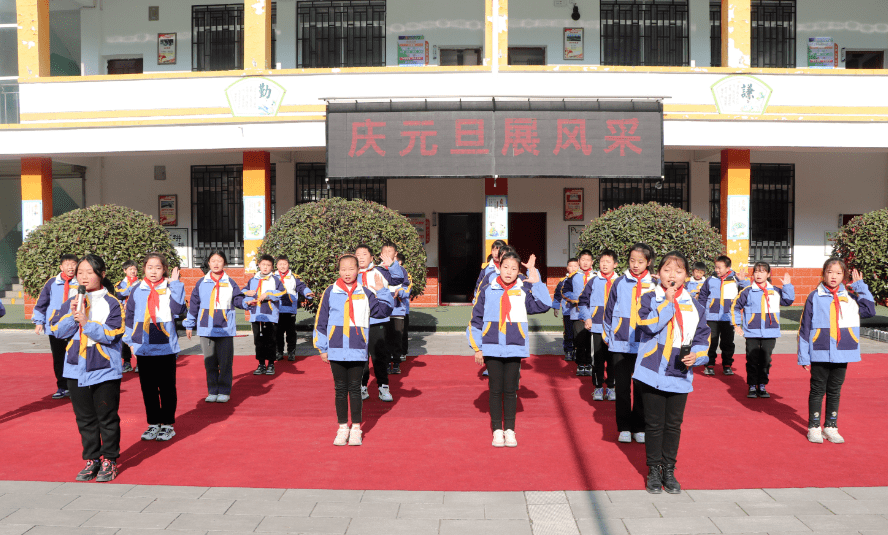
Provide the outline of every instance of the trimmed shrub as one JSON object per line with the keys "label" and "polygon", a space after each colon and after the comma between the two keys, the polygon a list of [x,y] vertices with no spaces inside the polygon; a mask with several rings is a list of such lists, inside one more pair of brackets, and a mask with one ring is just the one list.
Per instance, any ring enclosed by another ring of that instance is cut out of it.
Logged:
{"label": "trimmed shrub", "polygon": [[[652,247],[657,256],[654,266],[659,257],[673,250],[680,251],[686,255],[691,266],[697,261],[705,263],[710,271],[714,268],[714,258],[723,253],[724,248],[721,242],[720,234],[713,229],[708,222],[692,214],[680,209],[651,202],[646,204],[629,204],[616,209],[612,209],[590,223],[580,237],[577,253],[582,249],[588,249],[595,253],[606,248],[614,250],[619,256],[619,271],[628,269],[628,257],[631,246],[638,242],[644,242]],[[598,268],[598,261],[596,257],[594,267]]]}
{"label": "trimmed shrub", "polygon": [[[353,252],[355,247],[362,243],[367,244],[376,256],[385,241],[394,242],[406,260],[405,270],[409,273],[413,280],[412,296],[422,295],[426,282],[426,253],[415,229],[404,216],[375,202],[362,200],[349,201],[339,198],[298,205],[279,218],[267,233],[257,254],[287,255],[292,268],[318,296],[338,278],[337,258],[343,254]],[[306,303],[311,310],[316,310],[319,299]]]}
{"label": "trimmed shrub", "polygon": [[872,292],[877,303],[885,304],[888,300],[888,208],[857,216],[852,219],[838,231],[834,238],[833,255],[842,259],[850,269],[858,269]]}
{"label": "trimmed shrub", "polygon": [[171,242],[168,231],[150,216],[129,208],[113,205],[95,205],[56,216],[30,233],[17,252],[17,266],[20,279],[27,293],[36,298],[48,279],[57,275],[60,255],[71,254],[81,257],[88,253],[96,254],[103,258],[108,269],[107,276],[115,284],[124,278],[122,263],[128,259],[134,259],[141,266],[142,259],[150,252],[158,252],[165,255],[171,267],[180,265],[180,259]]}

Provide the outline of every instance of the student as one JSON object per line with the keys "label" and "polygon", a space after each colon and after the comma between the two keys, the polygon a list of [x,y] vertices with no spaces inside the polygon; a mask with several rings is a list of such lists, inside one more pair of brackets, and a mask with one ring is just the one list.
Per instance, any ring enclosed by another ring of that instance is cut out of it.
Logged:
{"label": "student", "polygon": [[77,481],[111,482],[118,474],[117,460],[120,454],[120,423],[119,408],[122,372],[121,351],[121,338],[124,332],[124,318],[120,303],[114,296],[114,287],[106,277],[106,267],[102,258],[89,254],[75,262],[78,285],[86,288],[86,293],[72,297],[60,305],[50,324],[51,330],[59,340],[71,339],[65,355],[63,376],[65,377],[82,443],[82,457],[87,465],[75,476]]}
{"label": "student", "polygon": [[286,339],[288,361],[295,361],[296,343],[296,317],[300,296],[304,297],[309,300],[313,299],[314,294],[296,274],[290,271],[289,258],[285,255],[279,255],[276,260],[276,266],[277,270],[274,276],[279,280],[286,291],[281,298],[279,313],[279,318],[276,330],[276,360],[282,360],[284,352],[284,343]]}
{"label": "student", "polygon": [[194,328],[197,327],[197,333],[200,337],[207,379],[208,394],[204,401],[224,403],[230,400],[232,384],[233,338],[236,334],[236,308],[244,308],[244,295],[236,282],[225,273],[224,269],[227,264],[227,259],[223,250],[212,251],[206,261],[209,271],[195,286],[190,297],[190,307],[186,318],[183,322],[188,340],[192,338]]}
{"label": "student", "polygon": [[[875,316],[874,298],[858,269],[851,272],[852,283],[849,290],[843,283],[849,272],[843,261],[837,258],[830,258],[824,263],[821,284],[809,294],[804,307],[798,335],[798,364],[811,373],[808,404],[809,408],[808,440],[813,443],[822,443],[824,438],[836,444],[844,443],[844,438],[838,433],[837,418],[842,385],[845,379],[848,363],[861,361],[859,341],[860,319]],[[824,394],[826,398],[826,418],[821,431],[821,418]]]}
{"label": "student", "polygon": [[0,304],[0,318],[2,318],[6,313],[5,307],[3,305],[1,301]]}
{"label": "student", "polygon": [[[380,400],[386,402],[394,401],[389,390],[388,369],[391,358],[391,350],[394,336],[389,313],[383,318],[371,317],[369,321],[368,344],[368,351],[373,364],[374,373],[379,391],[378,395]],[[383,246],[380,253],[381,264],[377,266],[373,261],[372,253],[367,245],[361,244],[356,247],[355,254],[359,263],[358,283],[362,286],[371,288],[376,287],[374,279],[383,279],[388,288],[402,284],[406,278],[406,274],[396,259],[397,250],[394,244],[387,241]],[[369,399],[368,386],[370,373],[369,368],[369,360],[365,364],[362,380],[362,399]]]}
{"label": "student", "polygon": [[654,253],[651,247],[643,243],[636,243],[630,250],[627,270],[613,283],[604,313],[603,324],[603,338],[613,356],[614,386],[616,393],[616,417],[619,434],[618,442],[630,443],[634,437],[637,443],[645,442],[645,421],[643,403],[640,390],[636,384],[634,389],[632,376],[637,357],[640,333],[636,331],[639,320],[639,312],[642,296],[655,289],[657,283],[648,270],[654,258]]}
{"label": "student", "polygon": [[776,344],[776,340],[780,335],[780,306],[791,306],[795,298],[794,288],[789,273],[782,277],[783,288],[773,286],[770,281],[770,265],[765,262],[756,262],[753,268],[753,283],[742,290],[732,305],[731,318],[736,334],[744,336],[746,343],[746,366],[748,390],[747,398],[769,398],[770,394],[765,386],[769,383],[769,373],[772,361],[771,356]]}
{"label": "student", "polygon": [[490,275],[493,273],[499,274],[500,256],[504,252],[500,250],[508,244],[503,240],[495,240],[491,245],[490,253],[487,262],[481,266],[482,268],[475,285],[474,293],[476,294],[481,285],[486,282]]}
{"label": "student", "polygon": [[563,348],[565,361],[575,361],[575,356],[573,323],[571,319],[570,320],[572,307],[569,301],[564,298],[563,293],[563,287],[566,281],[572,277],[579,269],[579,264],[577,258],[572,257],[568,259],[567,268],[567,274],[557,284],[554,292],[552,309],[555,317],[559,317],[559,312],[562,312],[563,328]]}
{"label": "student", "polygon": [[734,338],[734,331],[731,319],[731,307],[740,290],[749,285],[748,281],[743,280],[742,276],[731,269],[731,259],[726,256],[719,256],[715,261],[715,274],[707,279],[700,288],[697,298],[699,302],[705,306],[707,311],[707,321],[712,332],[711,343],[708,353],[709,361],[703,373],[710,376],[715,375],[714,367],[716,362],[717,349],[721,349],[723,371],[726,376],[734,375],[732,367],[735,349]]}
{"label": "student", "polygon": [[144,279],[132,290],[126,305],[126,330],[124,341],[132,346],[134,354],[139,357],[141,390],[145,406],[148,428],[141,436],[142,440],[169,441],[175,434],[174,427],[177,404],[176,373],[176,360],[180,349],[174,318],[186,312],[184,284],[179,281],[179,268],[173,268],[171,272],[164,256],[158,253],[148,253],[143,262]]}
{"label": "student", "polygon": [[51,395],[52,399],[62,399],[70,396],[66,381],[63,375],[66,349],[71,339],[57,337],[48,327],[57,317],[62,304],[77,293],[78,284],[75,275],[75,269],[78,261],[77,257],[71,254],[62,254],[60,258],[60,273],[46,282],[40,293],[32,313],[32,323],[36,326],[34,331],[37,335],[48,333],[53,362],[53,367],[56,379],[57,391]]}
{"label": "student", "polygon": [[592,342],[593,370],[593,383],[595,387],[593,394],[593,401],[601,401],[605,399],[612,401],[616,401],[616,392],[614,388],[614,370],[613,357],[604,341],[603,334],[604,313],[608,303],[613,284],[617,278],[615,271],[618,264],[617,253],[609,249],[604,249],[599,256],[599,272],[586,286],[578,299],[579,311],[579,316],[587,332],[591,332]]}
{"label": "student", "polygon": [[[369,277],[371,286],[363,286],[359,280],[359,260],[352,254],[341,256],[338,262],[339,279],[324,291],[316,318],[313,336],[313,343],[320,353],[323,361],[329,363],[334,379],[336,411],[339,427],[333,444],[339,446],[358,446],[362,444],[362,379],[365,363],[368,359],[368,332],[371,318],[385,319],[391,313],[394,301],[383,277]],[[351,428],[349,429],[349,403],[351,415]]]}
{"label": "student", "polygon": [[[480,288],[473,306],[471,322],[466,332],[469,343],[475,353],[475,362],[479,365],[486,364],[488,371],[489,403],[494,447],[517,447],[515,428],[517,405],[517,392],[520,373],[521,360],[529,356],[527,337],[528,330],[527,315],[544,313],[550,309],[552,302],[545,283],[541,282],[539,271],[534,267],[536,257],[532,254],[527,263],[521,263],[517,253],[507,252],[500,256],[500,273],[494,281]],[[523,281],[518,278],[519,264],[526,266],[528,277]]]}
{"label": "student", "polygon": [[[124,279],[119,282],[116,287],[116,297],[124,304],[135,286],[138,280],[138,269],[135,261],[128,259],[123,263]],[[123,372],[138,372],[138,368],[133,368],[131,364],[132,353],[131,349],[128,345],[123,344],[122,354],[123,360]]]}
{"label": "student", "polygon": [[649,471],[646,488],[649,493],[660,494],[664,487],[667,493],[676,494],[681,493],[681,487],[674,475],[684,412],[688,395],[692,391],[693,373],[691,367],[705,364],[709,360],[705,352],[709,345],[710,328],[705,320],[705,309],[684,288],[689,266],[683,254],[673,250],[661,259],[658,269],[659,283],[654,291],[644,294],[641,298],[638,327],[640,335],[634,374],[636,386],[642,393],[645,418],[645,449]]}
{"label": "student", "polygon": [[578,255],[579,270],[571,277],[567,278],[562,288],[563,297],[571,306],[570,315],[574,341],[575,355],[577,365],[576,376],[592,376],[591,332],[586,329],[584,323],[581,319],[578,304],[579,298],[588,283],[594,279],[595,273],[592,268],[594,262],[592,252],[584,248]]}
{"label": "student", "polygon": [[279,279],[272,275],[272,271],[275,261],[271,255],[261,255],[258,264],[258,271],[253,278],[249,280],[243,294],[254,299],[244,301],[244,305],[248,306],[254,339],[254,344],[258,365],[253,375],[274,375],[275,369],[276,326],[279,318],[279,304],[282,298],[287,292]]}
{"label": "student", "polygon": [[[389,374],[401,374],[400,362],[405,361],[408,353],[408,340],[410,297],[412,289],[412,279],[408,273],[407,278],[401,285],[390,287],[390,291],[393,295],[394,307],[391,313],[391,320],[393,332],[393,348],[392,361],[390,365]],[[396,256],[399,263],[402,267],[406,260],[403,254],[399,252]]]}
{"label": "student", "polygon": [[689,293],[696,299],[706,279],[706,273],[707,269],[705,264],[702,262],[696,262],[693,267],[693,276],[687,282],[685,286]]}

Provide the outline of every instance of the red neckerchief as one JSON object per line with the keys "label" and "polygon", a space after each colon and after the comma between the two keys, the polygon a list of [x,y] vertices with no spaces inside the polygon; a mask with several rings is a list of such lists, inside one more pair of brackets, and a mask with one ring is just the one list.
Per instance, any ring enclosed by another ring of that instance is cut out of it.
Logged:
{"label": "red neckerchief", "polygon": [[675,317],[679,327],[679,333],[682,344],[684,343],[683,336],[683,316],[679,304],[678,299],[684,289],[683,286],[678,286],[678,289],[677,289],[673,299],[673,304],[675,311]]}
{"label": "red neckerchief", "polygon": [[[343,315],[353,324],[355,323],[354,313],[354,309],[352,305],[352,297],[354,292],[358,286],[357,281],[353,282],[353,286],[350,288],[341,278],[336,281],[336,286],[346,292],[347,298],[345,305],[347,314]],[[349,325],[343,325],[343,332],[347,334],[350,327]]]}
{"label": "red neckerchief", "polygon": [[285,271],[287,272],[282,272],[278,271],[279,277],[280,277],[282,281],[290,274],[290,270]]}
{"label": "red neckerchief", "polygon": [[616,273],[611,271],[610,276],[604,275],[606,282],[604,302],[604,306],[606,307],[615,274]]}
{"label": "red neckerchief", "polygon": [[593,271],[591,267],[589,270],[583,270],[583,285],[584,289],[587,282]]}
{"label": "red neckerchief", "polygon": [[763,284],[755,283],[764,293],[763,298],[765,300],[767,313],[769,315],[771,314],[769,296],[767,285],[767,283]]}
{"label": "red neckerchief", "polygon": [[366,269],[359,269],[359,273],[362,277],[357,280],[364,285],[369,287],[369,282],[365,274],[375,269],[376,267],[375,263],[371,262]]}
{"label": "red neckerchief", "polygon": [[500,307],[499,330],[505,333],[505,327],[506,323],[509,319],[511,310],[511,304],[508,293],[518,282],[517,278],[510,284],[506,285],[499,275],[496,279],[496,281],[503,289],[503,294],[501,298]]}
{"label": "red neckerchief", "polygon": [[220,304],[220,293],[221,283],[222,278],[226,275],[223,270],[219,275],[218,280],[212,271],[209,274],[211,279],[214,283],[214,287],[211,292],[215,294],[215,304]]}
{"label": "red neckerchief", "polygon": [[60,272],[60,276],[64,282],[63,294],[63,298],[62,303],[68,300],[70,287],[70,282],[73,277],[66,277],[65,273]]}
{"label": "red neckerchief", "polygon": [[162,279],[156,283],[152,283],[146,278],[142,280],[149,288],[149,294],[146,305],[149,314],[152,322],[157,325],[156,319],[157,311],[160,305],[159,293],[156,291],[156,287],[164,282],[165,279]]}
{"label": "red neckerchief", "polygon": [[839,328],[839,320],[842,314],[840,302],[838,295],[838,293],[840,286],[837,285],[835,289],[830,288],[824,284],[824,287],[832,294],[833,298],[833,303],[835,307],[836,311],[836,342],[838,343],[841,338],[841,331]]}
{"label": "red neckerchief", "polygon": [[138,277],[137,276],[133,277],[126,276],[127,286],[128,287],[133,285],[138,279]]}
{"label": "red neckerchief", "polygon": [[722,284],[723,284],[725,280],[732,272],[732,270],[729,270],[724,276],[720,277],[719,277]]}
{"label": "red neckerchief", "polygon": [[646,270],[637,277],[636,276],[637,282],[635,288],[635,302],[639,302],[642,291],[642,282],[644,277],[648,275],[648,270]]}

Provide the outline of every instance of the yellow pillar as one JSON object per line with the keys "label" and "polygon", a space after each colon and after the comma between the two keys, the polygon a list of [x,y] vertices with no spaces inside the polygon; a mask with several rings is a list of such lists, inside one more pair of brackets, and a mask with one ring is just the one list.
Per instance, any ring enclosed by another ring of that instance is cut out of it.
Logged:
{"label": "yellow pillar", "polygon": [[722,0],[721,9],[722,67],[749,68],[751,64],[751,0]]}
{"label": "yellow pillar", "polygon": [[22,225],[23,239],[27,238],[28,234],[36,228],[52,218],[53,212],[52,185],[52,162],[51,158],[35,157],[21,158],[21,187],[22,209]]}
{"label": "yellow pillar", "polygon": [[497,33],[496,38],[498,42],[497,48],[499,53],[498,66],[508,66],[508,0],[498,0],[497,19],[498,17]]}
{"label": "yellow pillar", "polygon": [[275,66],[270,64],[272,57],[272,47],[271,34],[272,30],[271,19],[271,0],[245,0],[244,7],[244,70],[271,70]]}
{"label": "yellow pillar", "polygon": [[50,77],[50,45],[49,0],[17,0],[16,4],[18,29],[17,34],[19,78]]}
{"label": "yellow pillar", "polygon": [[721,151],[721,185],[720,212],[722,240],[725,245],[726,255],[731,258],[733,270],[743,273],[747,272],[749,264],[750,194],[751,183],[750,162],[750,150],[738,149],[726,149]]}
{"label": "yellow pillar", "polygon": [[494,0],[485,0],[485,52],[484,65],[490,67],[492,66],[494,61],[496,61],[495,55],[494,18]]}
{"label": "yellow pillar", "polygon": [[244,235],[244,263],[246,272],[257,272],[257,261],[256,252],[264,239],[265,234],[271,223],[271,208],[270,153],[265,151],[244,151],[243,156]]}

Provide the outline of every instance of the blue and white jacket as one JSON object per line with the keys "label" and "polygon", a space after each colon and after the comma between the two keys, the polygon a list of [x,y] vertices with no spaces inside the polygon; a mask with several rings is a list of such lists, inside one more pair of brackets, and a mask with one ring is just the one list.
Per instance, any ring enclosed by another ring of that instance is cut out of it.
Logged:
{"label": "blue and white jacket", "polygon": [[0,318],[1,318],[6,315],[6,310],[1,301],[0,304]]}
{"label": "blue and white jacket", "polygon": [[731,321],[731,308],[741,289],[750,285],[748,280],[740,281],[732,269],[725,278],[723,283],[718,276],[709,276],[702,285],[697,295],[697,300],[707,308],[707,321]]}
{"label": "blue and white jacket", "polygon": [[122,302],[125,302],[131,293],[134,288],[138,286],[142,279],[138,279],[131,285],[126,278],[125,278],[116,285],[116,298]]}
{"label": "blue and white jacket", "polygon": [[[266,322],[277,323],[279,318],[279,313],[280,303],[283,297],[287,292],[280,280],[270,273],[266,277],[257,272],[254,277],[248,281],[245,291],[258,290],[256,296],[252,297],[245,297],[245,304],[246,308],[250,313],[250,322]],[[268,298],[263,301],[257,302],[263,294],[268,294]]]}
{"label": "blue and white jacket", "polygon": [[274,271],[274,277],[280,281],[286,292],[281,298],[279,312],[281,314],[296,314],[298,310],[299,297],[301,296],[309,300],[313,299],[313,292],[291,269],[286,276],[282,278],[280,272]]}
{"label": "blue and white jacket", "polygon": [[[376,266],[373,262],[365,269],[360,270],[358,277],[358,284],[364,286],[370,287],[370,279],[377,277],[382,277],[384,283],[388,288],[400,286],[406,280],[406,273],[397,260],[387,268],[380,266]],[[371,316],[369,321],[371,325],[388,322],[390,320],[391,312],[384,317]]]}
{"label": "blue and white jacket", "polygon": [[[795,298],[794,288],[792,284],[787,284],[780,288],[774,286],[768,281],[764,291],[756,283],[744,288],[733,302],[731,310],[732,324],[742,326],[745,338],[778,338],[780,334],[780,306],[791,306]],[[767,291],[767,302],[765,296],[765,291]]]}
{"label": "blue and white jacket", "polygon": [[570,315],[569,308],[569,304],[563,297],[563,286],[566,280],[574,274],[572,273],[568,273],[559,281],[555,288],[553,296],[553,303],[551,308],[563,312],[562,317],[569,319]]}
{"label": "blue and white jacket", "polygon": [[689,292],[693,298],[697,299],[700,291],[702,287],[706,282],[707,278],[702,279],[698,281],[692,277],[687,280],[685,287]]}
{"label": "blue and white jacket", "polygon": [[79,285],[75,277],[70,280],[68,294],[64,296],[64,281],[60,274],[55,277],[48,280],[45,284],[40,293],[32,313],[32,323],[36,325],[43,325],[46,332],[51,336],[58,337],[51,331],[50,326],[55,319],[59,316],[59,311],[63,303],[77,294],[77,289]]}
{"label": "blue and white jacket", "polygon": [[234,337],[236,333],[236,308],[244,309],[243,301],[246,299],[237,283],[227,275],[223,273],[219,287],[219,304],[216,303],[216,285],[208,272],[195,286],[191,294],[188,313],[182,325],[189,330],[193,330],[196,326],[198,336],[205,337]]}
{"label": "blue and white jacket", "polygon": [[67,346],[63,372],[63,378],[77,380],[79,387],[86,387],[122,378],[121,341],[124,331],[125,313],[119,301],[104,288],[86,294],[85,308],[88,319],[82,330],[73,317],[72,306],[76,306],[78,298],[74,297],[62,304],[50,328],[54,336],[60,339],[71,339]]}
{"label": "blue and white jacket", "polygon": [[[636,300],[635,295],[637,280],[627,269],[612,285],[611,293],[608,298],[603,320],[603,339],[608,344],[610,352],[629,353],[637,353],[640,334],[636,330],[639,320],[640,298]],[[656,278],[647,273],[641,280],[641,295],[654,290],[657,284]]]}
{"label": "blue and white jacket", "polygon": [[407,281],[398,286],[392,286],[389,289],[393,296],[394,300],[394,306],[390,317],[404,317],[410,314],[410,296],[412,289],[412,279],[408,274]]}
{"label": "blue and white jacket", "polygon": [[[665,299],[665,292],[659,284],[656,289],[641,296],[640,318],[638,328],[640,339],[633,378],[661,391],[677,393],[688,393],[692,391],[693,374],[691,366],[683,370],[679,365],[680,361],[678,357],[683,344],[691,344],[691,353],[696,356],[693,367],[708,363],[708,353],[711,332],[705,318],[705,309],[686,291],[682,291],[675,299],[678,303],[679,312],[676,311],[674,303]],[[680,312],[682,322],[681,327],[677,316]]]}
{"label": "blue and white jacket", "polygon": [[499,275],[500,271],[497,265],[491,260],[483,265],[476,282],[474,293],[477,294],[482,285],[488,282],[490,282],[489,278],[491,274],[496,273],[494,274]]}
{"label": "blue and white jacket", "polygon": [[159,295],[160,304],[155,315],[156,323],[152,321],[147,305],[150,288],[143,280],[133,289],[126,303],[126,330],[123,341],[131,347],[134,355],[141,356],[179,354],[180,349],[176,330],[175,317],[186,313],[185,288],[183,282],[166,279],[156,286],[156,290]]}
{"label": "blue and white jacket", "polygon": [[854,293],[848,292],[845,285],[841,285],[838,292],[841,314],[837,313],[832,293],[822,284],[809,294],[804,307],[798,334],[798,365],[808,365],[813,362],[844,363],[859,362],[861,358],[859,339],[860,319],[875,316],[874,298],[865,282],[859,281],[851,284],[851,289]]}
{"label": "blue and white jacket", "polygon": [[527,358],[529,354],[527,338],[528,328],[527,315],[544,313],[550,309],[552,304],[546,284],[541,281],[533,284],[520,280],[510,289],[508,294],[511,307],[509,318],[502,318],[500,303],[503,296],[503,287],[496,280],[480,288],[473,306],[471,322],[467,329],[466,334],[470,345],[474,351],[481,351],[484,356],[501,358],[516,357]]}
{"label": "blue and white jacket", "polygon": [[578,304],[580,296],[585,289],[587,283],[591,282],[597,276],[596,272],[591,269],[584,273],[581,269],[577,271],[565,280],[562,290],[563,299],[570,304],[570,316],[571,320],[576,320],[580,319],[579,307]]}
{"label": "blue and white jacket", "polygon": [[618,278],[616,274],[613,274],[610,282],[599,272],[586,286],[578,299],[579,319],[583,321],[590,319],[592,320],[592,328],[590,332],[595,333],[603,333],[604,314],[610,297],[610,291]]}
{"label": "blue and white jacket", "polygon": [[[371,318],[387,318],[391,313],[394,302],[392,294],[386,286],[375,293],[370,288],[358,284],[352,295],[351,304],[354,310],[352,316],[347,309],[348,293],[333,283],[324,292],[316,318],[313,336],[314,347],[321,353],[327,353],[328,359],[335,361],[368,361],[368,332]],[[354,324],[350,319],[354,316]]]}

